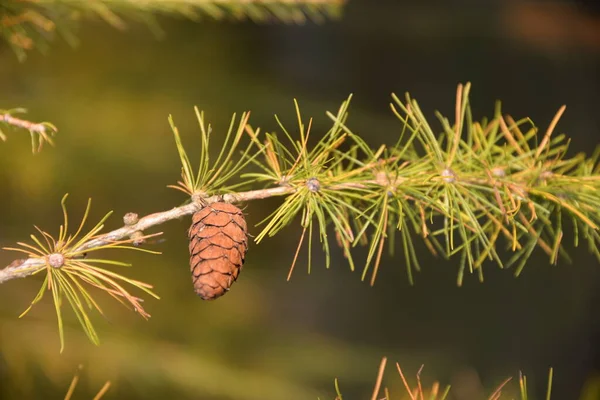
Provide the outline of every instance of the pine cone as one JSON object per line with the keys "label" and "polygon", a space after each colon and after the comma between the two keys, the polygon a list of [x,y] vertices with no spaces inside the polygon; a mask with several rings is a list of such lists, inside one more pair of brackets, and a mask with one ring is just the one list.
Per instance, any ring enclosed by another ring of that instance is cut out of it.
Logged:
{"label": "pine cone", "polygon": [[189,236],[190,264],[195,292],[204,300],[213,300],[226,293],[241,271],[248,245],[247,234],[247,226],[242,211],[233,204],[218,202],[207,206],[193,215],[192,224],[189,230]]}

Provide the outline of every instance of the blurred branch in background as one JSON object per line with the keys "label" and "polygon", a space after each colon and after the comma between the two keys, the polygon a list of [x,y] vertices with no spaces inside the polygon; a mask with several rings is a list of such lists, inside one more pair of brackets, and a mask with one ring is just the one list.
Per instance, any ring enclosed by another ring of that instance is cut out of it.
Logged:
{"label": "blurred branch in background", "polygon": [[[78,370],[74,376],[72,381],[66,394],[63,400],[71,400],[71,399],[79,381],[79,375],[82,369],[83,369],[83,365],[79,365]],[[111,385],[110,381],[107,381],[102,387],[98,393],[94,396],[93,400],[99,400],[106,394],[109,389]]]}
{"label": "blurred branch in background", "polygon": [[[396,363],[396,368],[401,379],[405,392],[400,399],[405,400],[421,400],[425,399],[434,400],[443,400],[447,399],[451,392],[451,386],[447,385],[442,389],[439,382],[435,381],[428,390],[421,381],[421,374],[424,367],[423,364],[416,374],[416,382],[413,386],[409,384],[398,362]],[[512,378],[507,378],[494,390],[492,394],[486,397],[489,400],[499,400],[507,398],[524,400],[528,400],[527,377],[519,372],[519,384],[516,392],[507,387]],[[382,390],[382,385],[387,363],[387,359],[385,356],[381,361],[371,400],[391,400],[391,395],[392,391],[385,385]],[[550,367],[548,378],[547,390],[545,400],[550,400],[552,389],[553,369]],[[335,380],[336,398],[333,400],[344,400],[339,387],[338,380]],[[461,396],[455,398],[464,399],[484,398],[482,394],[472,396]],[[383,391],[383,397],[379,394]]]}
{"label": "blurred branch in background", "polygon": [[32,143],[32,152],[39,152],[45,142],[53,146],[52,136],[56,135],[57,129],[53,124],[46,122],[36,123],[13,116],[18,113],[25,113],[27,110],[20,108],[5,110],[0,109],[0,140],[6,141],[7,137],[1,129],[3,125],[6,127],[14,129],[21,129],[29,131]]}
{"label": "blurred branch in background", "polygon": [[21,61],[25,59],[27,51],[36,48],[43,51],[48,47],[48,43],[55,33],[59,33],[72,45],[77,43],[75,32],[76,25],[83,17],[98,16],[114,27],[121,30],[127,27],[126,20],[135,20],[145,22],[156,34],[161,32],[155,17],[159,14],[184,17],[196,21],[204,17],[220,20],[251,20],[255,22],[271,22],[275,21],[293,24],[301,24],[309,20],[321,22],[328,18],[336,18],[340,16],[345,0],[141,0],[6,0],[0,7],[0,33],[14,50]]}

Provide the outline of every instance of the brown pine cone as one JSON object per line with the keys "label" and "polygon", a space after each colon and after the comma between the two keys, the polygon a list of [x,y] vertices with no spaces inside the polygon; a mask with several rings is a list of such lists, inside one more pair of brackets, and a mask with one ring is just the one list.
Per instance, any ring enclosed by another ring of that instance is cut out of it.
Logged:
{"label": "brown pine cone", "polygon": [[190,264],[195,292],[204,300],[213,300],[226,293],[241,271],[248,245],[247,234],[247,226],[242,211],[234,205],[228,203],[216,202],[205,207],[193,215],[192,224],[189,230],[189,238]]}

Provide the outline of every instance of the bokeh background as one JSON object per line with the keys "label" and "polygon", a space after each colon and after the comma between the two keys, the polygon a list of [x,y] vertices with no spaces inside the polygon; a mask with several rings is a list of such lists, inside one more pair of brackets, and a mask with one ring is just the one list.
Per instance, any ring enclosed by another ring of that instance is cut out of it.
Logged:
{"label": "bokeh background", "polygon": [[[450,2],[366,1],[350,0],[340,21],[300,26],[159,19],[167,35],[159,41],[142,25],[132,24],[124,33],[97,20],[81,24],[77,49],[56,39],[47,55],[33,53],[21,64],[6,45],[0,45],[0,108],[28,107],[31,120],[51,120],[59,129],[55,147],[32,156],[27,135],[15,132],[0,147],[0,246],[27,239],[35,224],[54,233],[61,221],[60,198],[68,192],[71,217],[80,218],[88,197],[93,198],[92,219],[99,219],[107,210],[115,210],[106,228],[120,227],[122,214],[133,211],[143,215],[180,205],[185,198],[165,186],[179,179],[180,166],[166,116],[172,113],[192,154],[200,143],[192,106],[203,108],[218,134],[226,130],[231,113],[252,110],[251,124],[270,130],[278,130],[273,113],[293,127],[293,98],[299,100],[304,116],[315,116],[314,135],[325,133],[329,123],[325,115],[353,92],[349,126],[374,146],[395,141],[402,127],[389,110],[390,94],[410,92],[430,118],[435,109],[452,116],[456,84],[472,81],[472,103],[476,117],[492,116],[495,99],[502,99],[505,111],[517,117],[530,116],[543,130],[562,103],[568,108],[557,129],[572,136],[572,152],[590,152],[600,141],[600,11],[595,2],[454,1]],[[106,398],[151,399],[334,399],[334,377],[349,400],[369,398],[382,355],[399,362],[410,376],[424,363],[423,381],[437,380],[454,385],[454,399],[483,399],[507,377],[527,373],[531,390],[541,398],[549,366],[555,367],[554,399],[577,399],[586,386],[590,400],[600,367],[600,325],[598,321],[600,265],[585,249],[572,250],[573,263],[551,266],[543,254],[535,254],[519,279],[490,265],[483,285],[471,276],[460,289],[455,286],[456,262],[436,260],[420,247],[423,269],[412,288],[407,281],[402,257],[385,257],[374,289],[360,281],[360,273],[351,271],[337,252],[328,271],[317,256],[310,276],[300,262],[290,283],[285,281],[301,230],[292,225],[276,237],[250,247],[244,271],[230,293],[216,302],[203,302],[193,294],[187,256],[187,219],[159,226],[167,241],[154,245],[163,255],[127,254],[122,257],[134,265],[128,274],[154,284],[162,300],[148,299],[144,304],[153,317],[147,322],[107,298],[99,299],[109,319],[94,318],[103,344],[98,348],[89,343],[71,316],[67,317],[66,350],[60,356],[54,309],[48,297],[23,319],[18,319],[41,285],[41,276],[11,281],[0,287],[0,398],[62,398],[79,364],[85,366],[75,398],[91,398],[107,379],[113,384]],[[281,201],[275,199],[246,204],[250,227],[265,217]],[[401,382],[390,363],[383,383],[401,394]],[[7,265],[15,255],[1,251],[0,265]]]}

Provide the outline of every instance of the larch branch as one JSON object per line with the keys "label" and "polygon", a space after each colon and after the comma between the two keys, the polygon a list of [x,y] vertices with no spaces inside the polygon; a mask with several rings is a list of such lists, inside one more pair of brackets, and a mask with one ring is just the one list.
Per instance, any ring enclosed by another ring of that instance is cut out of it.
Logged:
{"label": "larch branch", "polygon": [[[78,248],[73,251],[83,251],[108,244],[120,240],[130,237],[137,232],[142,232],[160,224],[192,214],[205,207],[200,201],[194,202],[178,207],[166,211],[150,214],[139,219],[137,223],[130,225],[126,225],[120,228],[98,236],[83,244]],[[279,187],[249,191],[231,194],[217,195],[203,199],[204,204],[210,204],[219,201],[234,203],[252,200],[262,199],[289,194],[296,190],[292,187],[284,186]],[[16,259],[0,271],[0,283],[17,278],[23,278],[31,275],[46,267],[47,260],[43,258]]]}
{"label": "larch branch", "polygon": [[47,133],[47,131],[52,130],[48,126],[42,123],[36,123],[14,117],[11,114],[5,113],[0,115],[0,122],[3,122],[14,127],[19,128],[25,129],[29,131],[38,133],[43,134]]}

